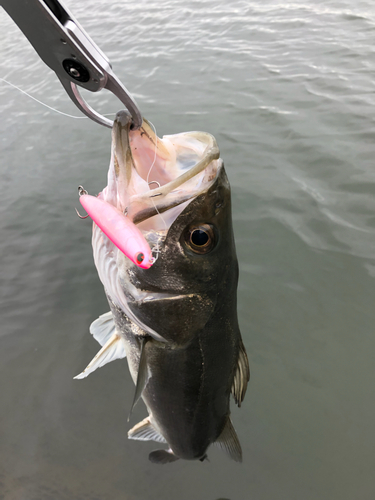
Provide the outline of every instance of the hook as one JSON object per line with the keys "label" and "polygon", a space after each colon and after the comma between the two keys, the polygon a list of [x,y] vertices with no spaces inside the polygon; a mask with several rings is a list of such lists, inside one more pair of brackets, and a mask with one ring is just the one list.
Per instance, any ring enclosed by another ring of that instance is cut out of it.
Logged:
{"label": "hook", "polygon": [[85,219],[89,217],[89,215],[84,216],[80,215],[80,214],[76,208],[75,209],[75,210],[77,214],[80,219]]}
{"label": "hook", "polygon": [[[84,186],[80,186],[82,185],[78,186],[78,192],[80,198],[82,195],[86,195],[89,193],[83,187]],[[75,210],[80,219],[85,219],[89,217],[89,215],[84,216],[80,215],[77,209],[75,207]]]}
{"label": "hook", "polygon": [[161,250],[159,246],[159,245],[158,241],[155,246],[151,249],[151,252],[156,254],[156,256],[152,256],[152,263],[154,264],[158,258],[160,253],[161,253]]}
{"label": "hook", "polygon": [[79,187],[78,185],[78,193],[80,197],[85,194],[88,194],[88,191],[83,188],[84,187],[80,185]]}

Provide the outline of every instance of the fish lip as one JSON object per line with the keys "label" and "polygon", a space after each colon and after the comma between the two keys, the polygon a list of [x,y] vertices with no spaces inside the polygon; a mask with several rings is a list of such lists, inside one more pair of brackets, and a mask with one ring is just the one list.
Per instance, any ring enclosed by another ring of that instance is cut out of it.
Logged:
{"label": "fish lip", "polygon": [[132,118],[130,112],[125,109],[124,109],[117,112],[114,121],[119,123],[123,126],[125,126],[132,121]]}
{"label": "fish lip", "polygon": [[141,290],[135,287],[132,283],[128,282],[126,288],[126,294],[131,301],[136,304],[142,304],[154,302],[160,302],[179,299],[183,299],[196,297],[200,297],[200,294],[192,293],[180,294],[182,293],[161,292],[157,292]]}
{"label": "fish lip", "polygon": [[125,279],[120,279],[122,288],[132,303],[136,303],[140,304],[161,301],[167,301],[177,299],[182,299],[198,297],[203,298],[202,294],[198,293],[187,293],[164,291],[160,291],[142,290],[138,288],[133,284],[129,278]]}

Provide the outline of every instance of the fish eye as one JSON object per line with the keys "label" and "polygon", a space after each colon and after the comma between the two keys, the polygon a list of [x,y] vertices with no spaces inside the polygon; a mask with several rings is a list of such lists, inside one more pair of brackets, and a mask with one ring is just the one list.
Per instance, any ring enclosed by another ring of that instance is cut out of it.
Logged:
{"label": "fish eye", "polygon": [[212,250],[215,245],[215,233],[212,225],[208,224],[199,224],[201,225],[193,226],[189,227],[185,233],[185,242],[188,247],[194,252],[200,254],[207,253]]}

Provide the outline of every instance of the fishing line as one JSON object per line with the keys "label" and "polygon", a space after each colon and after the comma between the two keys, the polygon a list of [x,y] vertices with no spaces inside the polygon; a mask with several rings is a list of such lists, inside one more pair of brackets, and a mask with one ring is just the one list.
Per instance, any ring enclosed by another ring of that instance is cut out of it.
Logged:
{"label": "fishing line", "polygon": [[[157,148],[158,138],[157,134],[156,129],[152,122],[149,121],[149,123],[152,127],[154,131],[156,140],[155,142],[154,157],[153,161],[148,172],[147,176],[146,181],[148,185],[152,183],[149,180],[151,171],[155,164],[157,155]],[[157,208],[152,198],[150,198],[151,201],[157,213],[160,217],[164,224],[165,230],[167,230],[167,225],[165,220],[162,215]],[[156,182],[158,181],[154,181],[152,182]]]}
{"label": "fishing line", "polygon": [[[35,101],[43,106],[64,116],[65,116],[76,119],[90,119],[86,116],[75,116],[61,111],[50,106],[34,97],[27,92],[3,78],[1,77],[0,76],[0,80],[24,94]],[[103,114],[103,116],[109,116],[117,114],[115,113],[110,113],[106,114]]]}
{"label": "fishing line", "polygon": [[[160,184],[156,181],[149,181],[151,171],[155,164],[157,155],[157,148],[158,138],[156,130],[156,128],[153,124],[153,123],[149,121],[149,123],[152,127],[154,131],[155,137],[155,141],[154,158],[151,165],[147,175],[146,181],[148,185],[155,183]],[[163,222],[165,230],[168,230],[167,225],[165,220],[157,208],[153,198],[150,198],[155,210],[160,217]],[[155,246],[151,249],[151,251],[156,253],[156,257],[153,257],[153,264],[158,258],[159,254],[161,250],[159,246],[159,242],[157,242]]]}

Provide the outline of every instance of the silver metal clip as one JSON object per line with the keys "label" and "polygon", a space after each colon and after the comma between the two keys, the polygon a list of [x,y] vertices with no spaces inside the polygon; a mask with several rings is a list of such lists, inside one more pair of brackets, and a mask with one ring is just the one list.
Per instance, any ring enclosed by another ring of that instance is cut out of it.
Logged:
{"label": "silver metal clip", "polygon": [[67,9],[57,0],[0,0],[0,3],[28,39],[41,58],[56,74],[69,96],[78,108],[92,120],[111,129],[114,123],[97,112],[84,100],[79,91],[78,86],[82,87],[92,92],[96,92],[106,88],[114,94],[131,113],[133,121],[133,128],[138,129],[142,123],[142,116],[135,101],[114,73],[109,60],[87,34]]}

